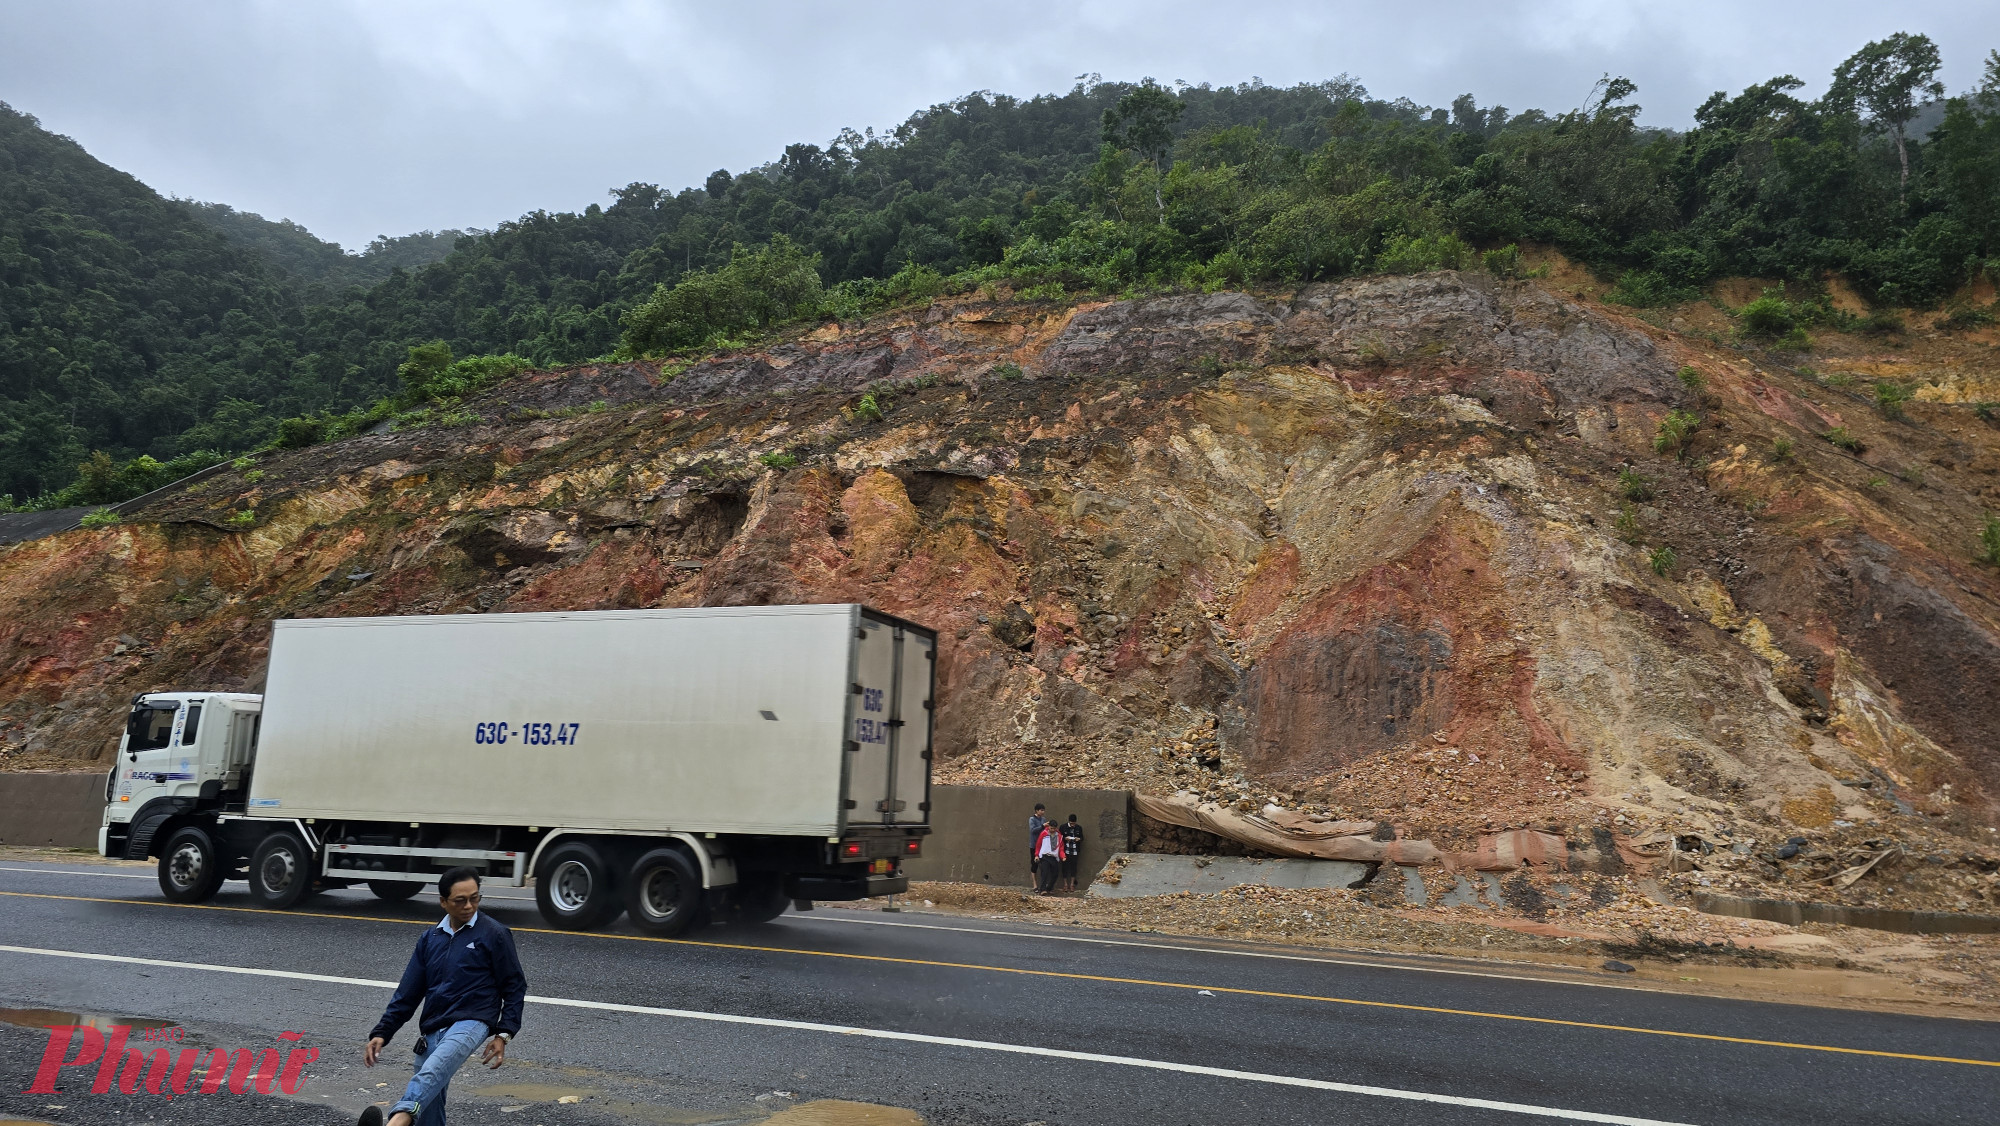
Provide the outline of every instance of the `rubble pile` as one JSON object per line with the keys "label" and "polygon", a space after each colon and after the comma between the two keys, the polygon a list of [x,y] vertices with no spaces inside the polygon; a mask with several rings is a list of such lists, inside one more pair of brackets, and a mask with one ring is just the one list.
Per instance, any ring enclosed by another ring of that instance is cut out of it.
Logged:
{"label": "rubble pile", "polygon": [[[1576,907],[1550,907],[1539,919],[1482,904],[1385,909],[1359,890],[1295,890],[1251,885],[1211,896],[1187,893],[1141,898],[1042,897],[1016,890],[969,884],[918,883],[901,903],[901,909],[1233,942],[1275,943],[1351,953],[1503,959],[1520,967],[1536,965],[1600,973],[1608,960],[1636,967],[1638,984],[1854,1005],[1878,1005],[1916,1010],[1939,1007],[1981,1016],[2000,1012],[2000,935],[1902,935],[1842,926],[1800,926],[1715,916],[1654,901],[1630,877],[1599,877]],[[872,903],[848,909],[878,910]],[[1433,879],[1433,891],[1449,886]]]}

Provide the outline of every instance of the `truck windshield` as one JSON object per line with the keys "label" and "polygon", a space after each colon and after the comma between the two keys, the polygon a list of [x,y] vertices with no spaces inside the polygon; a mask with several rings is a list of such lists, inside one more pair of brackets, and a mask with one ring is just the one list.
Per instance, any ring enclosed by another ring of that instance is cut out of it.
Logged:
{"label": "truck windshield", "polygon": [[178,709],[177,704],[163,707],[142,706],[134,710],[128,727],[129,739],[127,746],[128,751],[152,750],[167,747],[171,739],[173,722]]}

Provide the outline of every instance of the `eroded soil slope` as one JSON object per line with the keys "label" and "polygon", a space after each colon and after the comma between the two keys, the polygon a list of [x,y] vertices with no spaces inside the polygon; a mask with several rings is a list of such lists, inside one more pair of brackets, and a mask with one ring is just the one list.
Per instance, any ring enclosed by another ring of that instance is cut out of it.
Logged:
{"label": "eroded soil slope", "polygon": [[[1991,340],[1823,341],[1813,374],[1729,346],[1685,319],[1658,326],[1547,285],[1447,273],[1318,287],[1272,298],[1229,293],[1067,306],[961,300],[663,374],[647,364],[528,375],[480,402],[481,423],[365,437],[273,456],[157,503],[116,529],[77,531],[0,550],[0,739],[15,766],[101,761],[132,693],[161,688],[258,689],[269,621],[277,617],[862,600],[942,630],[941,779],[1114,785],[1389,822],[1396,832],[1466,848],[1480,830],[1533,825],[1584,840],[1607,831],[1643,851],[1666,830],[1755,847],[1709,869],[1720,882],[1820,880],[1848,850],[1881,846],[1935,857],[1921,880],[1864,882],[1852,895],[1929,893],[1932,905],[1992,909],[2000,754],[2000,572],[1973,559],[1982,512],[2000,508],[2000,430],[1968,405],[1995,376]],[[1860,394],[1884,372],[1930,381],[1903,418],[1886,417]],[[1679,449],[1655,452],[1661,422],[1673,410],[1702,420]]]}

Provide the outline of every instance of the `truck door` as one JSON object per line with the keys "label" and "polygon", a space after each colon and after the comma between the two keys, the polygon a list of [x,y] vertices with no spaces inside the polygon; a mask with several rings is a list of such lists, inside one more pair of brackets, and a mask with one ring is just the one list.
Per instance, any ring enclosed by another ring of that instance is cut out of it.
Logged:
{"label": "truck door", "polygon": [[929,706],[934,658],[932,640],[898,624],[862,618],[856,684],[850,728],[849,823],[894,825],[927,822],[928,789],[931,730]]}
{"label": "truck door", "polygon": [[892,705],[897,681],[898,631],[890,624],[863,618],[858,633],[855,685],[850,699],[848,732],[847,823],[856,826],[891,822],[894,816],[890,782],[891,769]]}
{"label": "truck door", "polygon": [[132,802],[135,809],[154,798],[172,795],[178,779],[173,776],[185,772],[176,770],[182,750],[179,745],[185,733],[188,708],[175,700],[136,705],[129,718],[118,792]]}
{"label": "truck door", "polygon": [[891,802],[895,824],[927,824],[932,740],[932,696],[935,662],[935,642],[919,633],[897,628],[898,664],[897,691],[892,701],[891,778]]}

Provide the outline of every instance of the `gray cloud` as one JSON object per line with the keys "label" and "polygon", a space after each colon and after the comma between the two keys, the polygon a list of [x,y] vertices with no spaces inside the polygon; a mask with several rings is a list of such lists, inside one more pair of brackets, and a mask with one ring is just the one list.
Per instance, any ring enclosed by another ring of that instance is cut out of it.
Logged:
{"label": "gray cloud", "polygon": [[58,4],[0,0],[0,97],[160,190],[295,220],[352,248],[378,234],[494,223],[537,208],[575,210],[630,181],[697,185],[711,169],[755,167],[793,140],[825,141],[844,126],[890,126],[914,110],[981,88],[1023,96],[1067,89],[1079,74],[1230,84],[1257,76],[1276,86],[1352,73],[1378,95],[1440,105],[1469,90],[1484,104],[1560,109],[1577,105],[1603,71],[1637,81],[1647,123],[1679,127],[1706,94],[1793,72],[1817,92],[1834,64],[1865,42],[1899,30],[1922,31],[1939,41],[1954,92],[1975,83],[1987,50],[2000,46],[2000,6],[1988,2],[1796,3],[1437,2],[1414,4],[1075,1],[1007,4],[644,3],[637,0],[460,3],[135,2]]}

